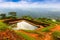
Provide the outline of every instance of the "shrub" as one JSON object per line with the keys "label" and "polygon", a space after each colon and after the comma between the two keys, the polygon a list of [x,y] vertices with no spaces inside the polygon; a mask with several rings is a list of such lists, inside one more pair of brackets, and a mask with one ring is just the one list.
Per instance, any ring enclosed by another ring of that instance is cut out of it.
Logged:
{"label": "shrub", "polygon": [[52,33],[53,39],[56,40],[60,40],[60,31],[56,31]]}

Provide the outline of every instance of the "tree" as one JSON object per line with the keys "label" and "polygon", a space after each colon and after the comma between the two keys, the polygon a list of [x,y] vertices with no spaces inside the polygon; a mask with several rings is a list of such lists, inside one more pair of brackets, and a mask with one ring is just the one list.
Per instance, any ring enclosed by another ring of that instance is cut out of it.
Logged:
{"label": "tree", "polygon": [[9,12],[9,18],[16,18],[16,12]]}
{"label": "tree", "polygon": [[22,16],[23,20],[24,19],[32,20],[32,17],[30,16]]}
{"label": "tree", "polygon": [[4,13],[0,14],[1,18],[1,19],[5,19],[6,18],[6,14],[2,14]]}
{"label": "tree", "polygon": [[12,16],[8,16],[5,18],[10,19],[11,18],[16,19],[16,17]]}
{"label": "tree", "polygon": [[9,12],[9,15],[14,16],[16,16],[16,12]]}

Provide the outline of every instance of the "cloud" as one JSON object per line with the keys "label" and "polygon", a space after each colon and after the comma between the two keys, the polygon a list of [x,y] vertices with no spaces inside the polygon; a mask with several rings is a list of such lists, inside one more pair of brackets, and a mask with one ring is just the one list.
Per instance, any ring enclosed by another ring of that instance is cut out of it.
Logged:
{"label": "cloud", "polygon": [[21,1],[32,2],[38,2],[49,3],[49,2],[52,3],[56,3],[60,2],[60,0],[0,0],[0,2],[17,2]]}
{"label": "cloud", "polygon": [[60,2],[60,0],[22,0],[20,1],[24,1],[35,2]]}
{"label": "cloud", "polygon": [[0,3],[0,9],[1,7],[6,8],[60,8],[60,4],[56,3],[57,4],[52,3],[54,4],[50,3],[49,4],[45,3],[47,4],[35,2],[36,3],[30,3],[25,1],[21,1],[19,2],[15,3],[17,2],[8,2]]}
{"label": "cloud", "polygon": [[[32,2],[27,2],[27,0],[22,0],[18,2],[4,2],[7,0],[0,0],[0,8],[18,8],[22,9],[35,8],[53,8],[54,10],[54,8],[58,10],[60,10],[60,3],[52,3],[48,2],[50,3],[46,2],[48,3],[35,2],[31,3]],[[52,0],[44,0],[47,1],[52,1]],[[54,0],[53,1],[57,1],[58,0]]]}
{"label": "cloud", "polygon": [[15,2],[22,1],[33,2],[60,2],[60,0],[0,0],[0,2]]}

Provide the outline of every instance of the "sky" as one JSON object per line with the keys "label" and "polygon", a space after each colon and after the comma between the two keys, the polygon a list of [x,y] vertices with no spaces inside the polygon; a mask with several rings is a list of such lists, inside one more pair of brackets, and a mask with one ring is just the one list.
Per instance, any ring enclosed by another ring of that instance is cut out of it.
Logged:
{"label": "sky", "polygon": [[53,8],[60,9],[60,0],[0,0],[0,8]]}

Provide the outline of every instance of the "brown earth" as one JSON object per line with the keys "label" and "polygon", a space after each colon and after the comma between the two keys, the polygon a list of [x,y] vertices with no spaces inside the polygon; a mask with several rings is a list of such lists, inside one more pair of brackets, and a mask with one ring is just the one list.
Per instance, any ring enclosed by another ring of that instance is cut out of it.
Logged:
{"label": "brown earth", "polygon": [[52,35],[51,36],[52,32],[56,31],[60,31],[60,25],[56,25],[54,28],[50,29],[52,31],[48,33],[45,33],[45,38],[44,36],[43,40],[53,40]]}
{"label": "brown earth", "polygon": [[60,25],[56,25],[55,27],[50,30],[52,31],[60,31]]}
{"label": "brown earth", "polygon": [[[52,34],[51,36],[52,32],[56,31],[60,31],[60,25],[56,25],[54,28],[50,29],[52,31],[50,32],[40,33],[44,35],[45,36],[41,38],[38,34],[34,33],[31,33],[23,31],[24,30],[18,31],[24,33],[31,37],[35,38],[37,40],[54,40],[52,38]],[[4,30],[6,31],[0,31],[0,40],[9,40],[7,39],[12,40],[26,40],[24,38],[18,35],[13,31],[8,29]],[[42,26],[42,28],[43,28],[43,27]]]}
{"label": "brown earth", "polygon": [[[52,31],[50,32],[45,33],[47,32],[43,33],[41,33],[45,36],[42,38],[38,36],[40,35],[36,34],[27,32],[25,32],[21,30],[20,32],[24,33],[30,36],[31,37],[35,38],[37,40],[53,40],[52,35],[51,36],[52,32],[53,32],[57,30],[58,31],[60,31],[60,25],[56,25],[54,28],[50,29]],[[42,26],[42,28],[43,28],[43,27]],[[41,29],[41,28],[40,27],[40,29]]]}
{"label": "brown earth", "polygon": [[0,40],[25,40],[20,36],[19,36],[13,31],[6,29],[8,30],[2,31],[0,33]]}

